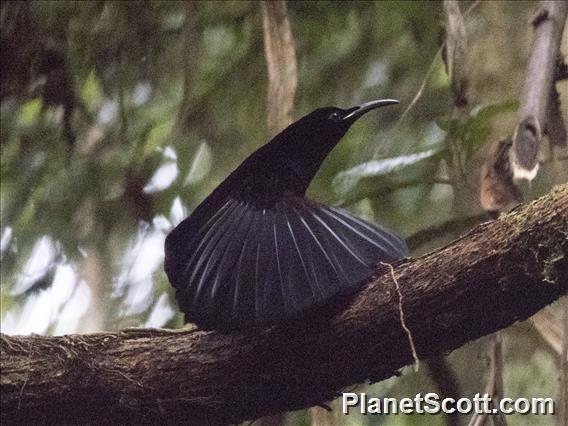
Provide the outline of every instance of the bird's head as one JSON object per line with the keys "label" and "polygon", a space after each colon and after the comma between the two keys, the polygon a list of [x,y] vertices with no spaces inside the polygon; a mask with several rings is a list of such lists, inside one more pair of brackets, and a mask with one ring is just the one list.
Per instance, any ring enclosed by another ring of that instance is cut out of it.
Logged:
{"label": "bird's head", "polygon": [[384,99],[371,101],[360,105],[345,109],[334,107],[326,107],[318,109],[305,116],[292,125],[317,130],[314,134],[320,135],[320,137],[337,137],[341,138],[351,126],[352,124],[368,112],[380,107],[399,103],[399,101],[391,99]]}
{"label": "bird's head", "polygon": [[271,151],[276,150],[280,153],[276,156],[280,161],[284,160],[295,172],[302,182],[302,187],[307,186],[319,168],[325,158],[345,134],[354,122],[370,111],[388,105],[398,104],[399,101],[391,99],[383,99],[368,102],[360,105],[345,109],[334,107],[326,107],[315,110],[290,125],[274,138],[269,145]]}
{"label": "bird's head", "polygon": [[295,150],[299,148],[298,145],[302,147],[301,151],[313,149],[326,155],[339,141],[356,121],[368,112],[381,107],[400,103],[396,100],[390,99],[383,99],[368,102],[360,105],[345,109],[334,107],[328,107],[320,108],[310,113],[296,121],[287,128],[279,135],[275,139],[280,140],[282,145],[288,145]]}

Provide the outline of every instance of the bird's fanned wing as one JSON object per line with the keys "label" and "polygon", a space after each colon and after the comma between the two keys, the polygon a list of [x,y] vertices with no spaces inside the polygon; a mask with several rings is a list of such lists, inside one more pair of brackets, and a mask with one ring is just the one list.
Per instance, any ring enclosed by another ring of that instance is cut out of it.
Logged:
{"label": "bird's fanned wing", "polygon": [[406,256],[407,248],[404,240],[389,231],[366,222],[341,209],[323,206],[293,195],[287,194],[264,206],[230,197],[207,221],[191,216],[169,235],[166,244],[166,271],[176,290],[176,297],[188,320],[195,322],[202,327],[230,330],[251,328],[255,326],[273,324],[287,318],[294,317],[313,306],[322,304],[335,295],[356,289],[369,278],[378,262],[391,262]]}

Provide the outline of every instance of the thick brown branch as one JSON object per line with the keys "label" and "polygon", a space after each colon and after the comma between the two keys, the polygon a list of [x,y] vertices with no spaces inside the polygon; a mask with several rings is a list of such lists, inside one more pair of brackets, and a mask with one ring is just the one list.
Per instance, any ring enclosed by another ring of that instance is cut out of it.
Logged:
{"label": "thick brown branch", "polygon": [[[193,424],[238,422],[278,412],[311,406],[331,399],[347,385],[388,378],[413,361],[408,338],[400,323],[399,298],[391,273],[382,273],[359,293],[315,312],[308,318],[250,335],[224,335],[196,330],[127,330],[119,332],[57,337],[27,336],[2,336],[1,419],[5,424],[46,422],[61,423],[159,423],[167,422]],[[480,225],[464,237],[433,253],[395,265],[394,274],[400,288],[406,326],[410,329],[420,359],[446,353],[470,341],[524,319],[567,292],[568,282],[567,236],[568,232],[568,185],[564,185],[543,198],[518,208],[496,221]]]}

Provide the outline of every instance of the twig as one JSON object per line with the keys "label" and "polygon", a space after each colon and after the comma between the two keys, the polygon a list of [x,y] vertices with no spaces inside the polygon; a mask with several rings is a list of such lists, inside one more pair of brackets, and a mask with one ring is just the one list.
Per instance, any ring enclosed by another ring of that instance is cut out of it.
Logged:
{"label": "twig", "polygon": [[396,278],[393,266],[389,263],[381,262],[379,263],[388,267],[397,292],[398,298],[398,308],[400,321],[401,325],[405,332],[408,338],[413,357],[415,362],[414,367],[415,372],[418,372],[419,368],[419,359],[417,353],[416,348],[412,334],[406,323],[404,315],[403,304],[403,296],[401,292],[399,283]]}
{"label": "twig", "polygon": [[[410,103],[404,110],[400,117],[397,121],[393,128],[398,129],[408,114],[415,106],[418,101],[422,96],[427,83],[429,80],[431,75],[435,68],[437,58],[442,53],[446,46],[446,41],[444,40],[434,55],[432,59],[429,67],[426,73],[418,90]],[[476,0],[466,11],[464,14],[464,17],[474,10],[481,2],[481,0]],[[373,158],[377,158],[379,153],[380,147],[377,147],[373,155]]]}

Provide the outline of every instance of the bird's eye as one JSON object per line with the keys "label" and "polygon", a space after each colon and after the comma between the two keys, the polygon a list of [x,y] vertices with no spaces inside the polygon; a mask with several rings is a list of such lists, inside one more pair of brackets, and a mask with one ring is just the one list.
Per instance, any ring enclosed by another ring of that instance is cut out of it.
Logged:
{"label": "bird's eye", "polygon": [[329,116],[329,119],[333,121],[339,121],[341,118],[341,114],[340,116],[339,112],[335,111],[336,112],[332,112]]}

